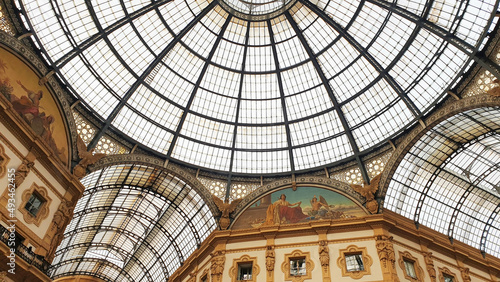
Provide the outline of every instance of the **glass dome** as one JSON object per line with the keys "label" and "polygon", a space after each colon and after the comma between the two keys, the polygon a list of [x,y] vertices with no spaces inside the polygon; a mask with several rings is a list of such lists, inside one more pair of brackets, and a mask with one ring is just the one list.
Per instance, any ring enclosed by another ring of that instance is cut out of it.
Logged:
{"label": "glass dome", "polygon": [[130,137],[165,158],[212,170],[235,174],[268,174],[305,171],[360,158],[402,132],[431,110],[469,65],[471,59],[481,46],[495,12],[495,1],[446,1],[324,0],[266,0],[92,1],[62,1],[24,1],[21,8],[25,25],[35,33],[35,44],[39,45],[47,61],[67,87],[101,121],[101,133],[112,130]]}

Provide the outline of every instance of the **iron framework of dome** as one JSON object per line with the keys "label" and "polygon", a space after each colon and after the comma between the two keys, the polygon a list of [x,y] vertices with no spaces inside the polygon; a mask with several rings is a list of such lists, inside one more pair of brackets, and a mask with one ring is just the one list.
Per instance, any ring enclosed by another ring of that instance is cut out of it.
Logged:
{"label": "iron framework of dome", "polygon": [[187,1],[84,1],[24,1],[19,7],[22,19],[47,62],[67,88],[100,123],[98,131],[87,146],[93,149],[102,136],[110,130],[164,159],[230,175],[271,175],[303,172],[356,160],[365,181],[369,180],[362,158],[415,124],[441,100],[474,60],[488,69],[488,62],[476,53],[482,47],[497,6],[496,1],[408,1],[390,2],[382,0],[344,1],[245,1],[241,0]]}

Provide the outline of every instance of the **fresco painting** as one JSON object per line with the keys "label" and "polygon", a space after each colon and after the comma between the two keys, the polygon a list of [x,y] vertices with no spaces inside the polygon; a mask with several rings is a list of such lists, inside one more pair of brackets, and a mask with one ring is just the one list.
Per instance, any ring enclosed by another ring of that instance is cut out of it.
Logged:
{"label": "fresco painting", "polygon": [[40,136],[65,166],[68,162],[68,146],[66,129],[58,107],[56,103],[45,86],[38,85],[39,78],[26,64],[14,55],[0,47],[0,93],[11,103],[14,110],[22,117],[38,136]]}
{"label": "fresco painting", "polygon": [[294,191],[291,187],[274,192],[263,197],[243,212],[237,219],[232,228],[234,229],[258,228],[256,227],[305,222],[314,220],[337,219],[341,219],[361,217],[367,214],[364,210],[350,199],[334,191],[322,188],[312,187],[299,187]]}

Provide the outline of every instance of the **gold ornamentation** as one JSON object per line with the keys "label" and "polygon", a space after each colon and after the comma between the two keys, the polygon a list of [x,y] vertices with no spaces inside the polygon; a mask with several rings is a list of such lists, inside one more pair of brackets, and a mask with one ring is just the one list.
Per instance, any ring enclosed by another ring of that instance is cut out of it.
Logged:
{"label": "gold ornamentation", "polygon": [[10,158],[6,155],[4,147],[0,143],[0,178],[1,178],[6,174],[7,170],[7,165],[10,160]]}
{"label": "gold ornamentation", "polygon": [[274,246],[267,246],[266,249],[266,269],[268,272],[272,272],[274,271],[275,261],[275,255]]}
{"label": "gold ornamentation", "polygon": [[463,267],[459,267],[463,281],[466,282],[471,282],[471,278],[469,272],[469,268]]}
{"label": "gold ornamentation", "polygon": [[242,199],[237,199],[233,201],[230,203],[228,203],[227,199],[223,202],[221,199],[214,195],[212,195],[212,198],[221,213],[221,216],[219,220],[219,226],[221,230],[226,230],[229,226],[231,222],[229,216],[230,213],[234,212],[234,211],[236,207]]}
{"label": "gold ornamentation", "polygon": [[257,276],[260,272],[260,268],[257,264],[257,257],[251,257],[247,255],[243,255],[242,257],[233,260],[233,264],[229,271],[229,273],[232,282],[236,282],[241,280],[238,280],[238,265],[251,262],[252,264],[252,269],[251,278],[244,281],[254,282],[257,281]]}
{"label": "gold ornamentation", "polygon": [[[281,269],[285,275],[285,281],[299,282],[303,282],[303,281],[308,279],[312,279],[312,271],[314,268],[314,264],[310,257],[310,252],[303,252],[299,250],[295,250],[289,254],[285,254],[284,261],[281,266]],[[305,259],[306,269],[306,275],[291,275],[290,266],[290,261],[294,259],[301,259],[301,258]]]}
{"label": "gold ornamentation", "polygon": [[[42,220],[48,217],[49,209],[52,199],[48,196],[48,192],[46,188],[38,186],[36,183],[33,183],[31,187],[23,192],[22,197],[22,202],[18,209],[23,215],[24,221],[29,224],[34,224],[39,227]],[[26,204],[30,198],[33,193],[35,193],[42,198],[43,202],[40,207],[38,212],[35,217],[28,211],[25,208]]]}
{"label": "gold ornamentation", "polygon": [[433,257],[431,252],[425,252],[424,254],[423,252],[424,258],[424,260],[426,264],[427,271],[432,282],[436,282],[436,272],[435,267],[433,261]]}
{"label": "gold ornamentation", "polygon": [[487,91],[488,94],[495,97],[500,97],[500,86],[497,84],[500,84],[500,80],[496,79],[491,82],[497,85],[493,87]]}
{"label": "gold ornamentation", "polygon": [[441,268],[438,268],[439,274],[439,280],[440,282],[444,282],[445,280],[444,274],[445,275],[447,275],[453,278],[453,281],[457,281],[456,276],[456,275],[447,268],[445,267]]}
{"label": "gold ornamentation", "polygon": [[26,157],[22,160],[22,162],[15,172],[15,179],[14,181],[16,189],[22,184],[34,165],[34,160],[36,159],[35,155],[31,152],[29,152]]}
{"label": "gold ornamentation", "polygon": [[[399,255],[399,265],[402,269],[405,275],[405,278],[410,281],[414,282],[423,281],[424,273],[422,267],[420,267],[419,263],[417,258],[413,257],[409,251],[401,252],[400,250]],[[408,272],[407,274],[406,268],[404,262],[406,261],[412,263],[413,263],[414,268],[416,277],[414,277],[410,276]]]}
{"label": "gold ornamentation", "polygon": [[330,258],[329,254],[329,250],[327,241],[323,241],[325,240],[319,242],[319,257],[321,265],[325,271],[326,270],[327,270],[329,266]]}
{"label": "gold ornamentation", "polygon": [[70,222],[73,216],[73,210],[76,203],[73,203],[64,199],[63,199],[57,210],[54,215],[52,224],[49,230],[52,238],[51,243],[49,250],[47,254],[48,261],[52,261],[56,250],[59,245],[63,239],[66,227]]}
{"label": "gold ornamentation", "polygon": [[222,282],[222,277],[224,268],[225,258],[225,251],[217,251],[212,254],[212,256],[210,270],[212,278],[212,282]]}
{"label": "gold ornamentation", "polygon": [[[372,258],[368,255],[366,247],[359,247],[354,245],[350,245],[345,249],[339,250],[339,257],[337,261],[337,265],[341,268],[343,277],[348,276],[354,279],[359,279],[366,275],[370,275],[371,271],[370,268],[373,262]],[[345,259],[346,255],[352,255],[354,254],[360,254],[362,258],[364,269],[357,271],[347,271],[347,267]]]}
{"label": "gold ornamentation", "polygon": [[78,136],[77,143],[78,150],[78,154],[81,160],[80,161],[74,168],[73,171],[73,175],[80,179],[86,175],[86,170],[88,166],[93,164],[97,162],[99,160],[106,156],[106,154],[93,154],[94,150],[94,149],[87,151],[87,147],[84,142],[80,136]]}
{"label": "gold ornamentation", "polygon": [[377,192],[379,184],[381,177],[382,174],[379,174],[373,178],[370,182],[370,184],[367,184],[366,182],[362,185],[351,184],[352,189],[353,189],[364,197],[366,198],[366,208],[373,214],[377,213],[378,211],[378,207],[379,207],[378,203],[375,199],[375,193]]}
{"label": "gold ornamentation", "polygon": [[394,269],[395,267],[395,254],[392,241],[393,241],[393,237],[391,236],[382,235],[376,237],[376,246],[379,258],[382,263],[383,268],[389,267]]}

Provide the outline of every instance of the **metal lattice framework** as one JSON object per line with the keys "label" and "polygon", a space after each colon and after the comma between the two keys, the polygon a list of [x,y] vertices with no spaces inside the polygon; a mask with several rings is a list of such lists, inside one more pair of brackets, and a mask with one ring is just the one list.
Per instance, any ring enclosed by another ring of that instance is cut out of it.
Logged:
{"label": "metal lattice framework", "polygon": [[62,243],[58,248],[50,271],[52,278],[83,273],[102,278],[108,281],[165,281],[201,243],[215,228],[215,219],[202,197],[186,183],[170,173],[166,173],[162,169],[140,165],[123,164],[104,168],[87,175],[82,181],[86,188],[74,211],[74,217],[66,229]]}
{"label": "metal lattice framework", "polygon": [[101,124],[87,147],[94,148],[103,135],[110,130],[164,159],[228,175],[226,195],[230,194],[231,176],[291,174],[304,172],[349,161],[356,161],[365,182],[370,180],[362,158],[416,123],[442,99],[473,60],[500,78],[499,68],[479,52],[495,15],[498,1],[423,1],[391,2],[379,0],[339,1],[250,1],[232,0],[198,1],[185,0],[180,2],[163,1],[127,3],[123,2],[24,1],[20,11],[27,30],[35,33],[32,37],[49,64],[75,97],[100,120]]}
{"label": "metal lattice framework", "polygon": [[417,225],[421,224],[448,235],[451,240],[455,239],[480,249],[483,254],[488,253],[500,258],[500,249],[498,243],[500,239],[500,166],[500,107],[487,107],[468,111],[452,116],[429,131],[416,142],[405,156],[396,170],[388,187],[384,205],[387,208],[414,220]]}

